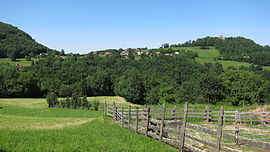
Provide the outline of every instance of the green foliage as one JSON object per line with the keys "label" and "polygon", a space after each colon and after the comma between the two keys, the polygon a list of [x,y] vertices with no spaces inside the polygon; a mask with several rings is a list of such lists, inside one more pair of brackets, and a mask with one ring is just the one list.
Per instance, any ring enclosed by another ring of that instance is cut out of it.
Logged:
{"label": "green foliage", "polygon": [[69,85],[62,84],[59,89],[59,96],[64,97],[71,97],[72,95],[72,87],[73,86]]}
{"label": "green foliage", "polygon": [[56,94],[54,93],[50,93],[47,95],[47,99],[48,107],[51,108],[56,107],[58,104],[58,98]]}
{"label": "green foliage", "polygon": [[26,56],[34,55],[38,55],[41,53],[53,52],[57,52],[58,51],[48,49],[48,48],[36,42],[31,36],[15,27],[11,25],[0,22],[0,58],[4,58],[7,57],[11,58],[12,61],[15,61],[16,58],[22,58]]}
{"label": "green foliage", "polygon": [[[55,99],[55,95],[57,97],[55,93],[51,93],[47,96],[47,100],[49,107],[58,107],[62,108],[77,109],[85,109],[89,110],[91,107],[91,103],[89,103],[86,96],[80,97],[79,95],[75,94],[73,94],[71,98],[67,97],[66,99],[62,99],[58,101],[59,100]],[[98,107],[93,107],[99,109],[98,108],[99,104],[99,101],[97,106]],[[95,106],[94,104],[96,104],[98,103],[94,103],[93,102],[93,106]]]}
{"label": "green foliage", "polygon": [[225,88],[225,93],[227,94],[226,99],[227,102],[231,102],[234,105],[240,105],[244,106],[249,105],[256,103],[263,103],[265,98],[267,97],[267,93],[268,91],[267,86],[269,82],[265,83],[265,81],[258,75],[252,72],[246,71],[237,70],[233,71],[227,71],[221,74],[221,78],[223,85]]}
{"label": "green foliage", "polygon": [[98,69],[95,74],[91,76],[91,75],[87,77],[87,83],[93,95],[112,95],[113,93],[112,84],[109,72],[104,69]]}
{"label": "green foliage", "polygon": [[142,81],[140,76],[139,71],[138,71],[134,69],[129,69],[131,70],[128,70],[120,77],[118,81],[115,85],[115,92],[116,94],[125,98],[129,101],[133,103],[142,103],[142,102],[144,95],[144,89]]}
{"label": "green foliage", "polygon": [[36,97],[40,96],[40,90],[38,86],[37,87],[38,80],[33,72],[21,72],[17,70],[15,66],[12,66],[8,64],[0,64],[0,97]]}
{"label": "green foliage", "polygon": [[215,73],[210,73],[206,75],[203,77],[200,83],[200,86],[202,90],[202,95],[207,99],[209,103],[213,104],[217,104],[217,102],[221,101],[223,98],[224,93],[223,95],[224,89],[221,80],[217,74]]}
{"label": "green foliage", "polygon": [[94,100],[92,104],[93,104],[93,107],[95,111],[98,111],[98,108],[100,104],[100,102],[96,100]]}

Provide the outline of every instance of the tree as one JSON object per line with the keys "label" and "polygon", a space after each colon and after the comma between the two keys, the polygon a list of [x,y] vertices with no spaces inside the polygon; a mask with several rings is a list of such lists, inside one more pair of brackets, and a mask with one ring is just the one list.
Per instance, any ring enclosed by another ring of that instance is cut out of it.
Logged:
{"label": "tree", "polygon": [[144,89],[143,83],[138,70],[134,69],[129,69],[131,70],[127,70],[119,79],[115,85],[114,91],[115,89],[115,94],[121,96],[125,98],[132,103],[143,104],[143,100],[145,92]]}
{"label": "tree", "polygon": [[165,44],[162,44],[161,48],[169,48],[169,44],[167,43],[163,43]]}
{"label": "tree", "polygon": [[256,103],[263,103],[266,97],[267,97],[267,91],[268,93],[269,89],[267,89],[267,84],[269,84],[269,82],[265,80],[260,76],[256,74],[253,72],[237,70],[233,70],[235,71],[227,71],[221,74],[221,78],[223,86],[225,87],[226,97],[226,102],[230,102],[234,105],[244,105],[242,106],[250,105]]}
{"label": "tree", "polygon": [[47,99],[48,107],[51,108],[55,107],[58,103],[58,98],[56,94],[54,93],[50,93],[47,95]]}
{"label": "tree", "polygon": [[72,86],[63,84],[60,86],[59,92],[59,96],[64,97],[71,97],[72,95]]}
{"label": "tree", "polygon": [[223,94],[224,88],[221,82],[221,79],[215,74],[217,73],[210,72],[209,74],[205,75],[202,79],[200,83],[200,86],[202,90],[202,95],[207,99],[209,103],[214,104],[215,104],[223,99]]}
{"label": "tree", "polygon": [[107,69],[98,69],[95,74],[91,76],[90,74],[87,79],[87,83],[90,89],[94,96],[95,95],[113,95],[113,93],[112,82],[108,71],[105,70]]}
{"label": "tree", "polygon": [[20,74],[19,72],[19,77],[17,79],[17,86],[21,86],[22,89],[21,90],[20,97],[39,97],[40,95],[40,89],[37,84],[38,84],[38,80],[35,75],[31,72],[21,72]]}
{"label": "tree", "polygon": [[60,56],[65,56],[65,52],[63,48],[60,53]]}

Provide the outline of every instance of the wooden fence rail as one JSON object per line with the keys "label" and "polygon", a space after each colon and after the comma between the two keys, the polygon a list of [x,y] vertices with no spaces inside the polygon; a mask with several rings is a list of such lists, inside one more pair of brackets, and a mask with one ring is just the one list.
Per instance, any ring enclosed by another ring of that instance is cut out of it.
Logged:
{"label": "wooden fence rail", "polygon": [[[166,108],[166,104],[161,108],[152,108],[124,107],[118,107],[115,103],[112,105],[107,105],[105,101],[104,110],[104,116],[108,116],[111,117],[123,127],[156,139],[178,148],[182,151],[185,148],[191,151],[204,151],[199,147],[189,142],[191,141],[208,146],[213,151],[223,151],[234,152],[238,151],[236,146],[240,143],[249,145],[256,148],[260,148],[266,150],[270,150],[270,142],[255,140],[246,137],[238,136],[241,130],[237,124],[234,130],[236,134],[224,132],[229,130],[223,129],[224,125],[224,122],[229,121],[229,122],[233,121],[236,123],[255,122],[252,118],[256,118],[256,121],[263,122],[264,126],[268,123],[265,114],[270,112],[264,112],[262,113],[258,112],[254,113],[250,112],[224,111],[223,107],[218,111],[213,111],[208,107],[205,109],[189,109],[186,102],[184,109],[172,108]],[[211,124],[205,125],[187,123],[189,119],[200,119],[209,122],[218,120],[218,124]],[[225,145],[221,142],[224,140],[229,140],[236,145],[234,149]],[[212,139],[203,138],[195,135],[207,135]],[[264,114],[262,120],[260,114]],[[195,134],[190,131],[196,132]]]}

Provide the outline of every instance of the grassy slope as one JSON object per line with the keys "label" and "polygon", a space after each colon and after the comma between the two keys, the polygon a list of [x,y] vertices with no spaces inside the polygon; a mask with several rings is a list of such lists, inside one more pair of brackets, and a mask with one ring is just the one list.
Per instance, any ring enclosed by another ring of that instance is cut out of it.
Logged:
{"label": "grassy slope", "polygon": [[[222,64],[225,69],[229,67],[230,66],[238,67],[242,66],[246,66],[247,67],[251,65],[251,64],[246,62],[230,61],[220,60],[214,61],[214,58],[218,57],[220,54],[218,50],[212,47],[208,50],[199,49],[199,47],[182,47],[178,48],[174,48],[172,49],[179,50],[183,50],[183,49],[191,51],[198,53],[199,57],[196,58],[196,61],[200,63],[214,63],[218,62]],[[270,70],[270,66],[265,66],[262,68],[269,70]]]}
{"label": "grassy slope", "polygon": [[26,59],[25,58],[17,59],[15,60],[17,61],[11,61],[11,59],[9,58],[0,58],[0,64],[3,63],[8,63],[13,65],[17,64],[24,65],[31,65],[31,61],[26,61]]}
{"label": "grassy slope", "polygon": [[175,151],[177,150],[157,141],[144,136],[136,134],[115,124],[113,124],[110,118],[103,119],[101,111],[78,110],[68,109],[50,109],[46,108],[45,99],[0,99],[0,151],[55,151],[59,152],[64,151]]}

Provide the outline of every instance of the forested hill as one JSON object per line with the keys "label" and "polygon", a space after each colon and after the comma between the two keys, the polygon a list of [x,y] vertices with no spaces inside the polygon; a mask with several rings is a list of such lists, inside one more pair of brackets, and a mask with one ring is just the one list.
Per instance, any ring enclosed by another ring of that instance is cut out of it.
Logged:
{"label": "forested hill", "polygon": [[218,37],[207,37],[203,38],[200,38],[195,41],[187,41],[186,43],[180,44],[175,44],[170,46],[173,47],[181,47],[186,46],[184,47],[195,46],[199,46],[205,49],[207,49],[207,47],[212,46],[218,49],[221,55],[218,59],[223,60],[231,60],[247,62],[252,63],[259,65],[266,66],[270,65],[270,48],[268,45],[264,46],[262,46],[256,43],[252,40],[242,37],[228,37],[224,38]]}
{"label": "forested hill", "polygon": [[27,56],[32,56],[37,55],[41,53],[46,53],[54,50],[52,50],[38,43],[28,34],[14,26],[1,22],[0,23],[0,58],[10,57],[11,58],[21,58]]}

